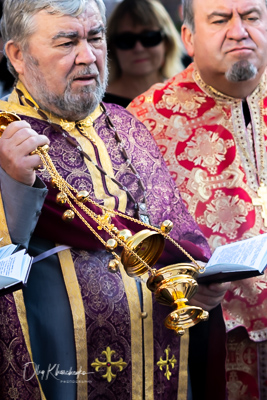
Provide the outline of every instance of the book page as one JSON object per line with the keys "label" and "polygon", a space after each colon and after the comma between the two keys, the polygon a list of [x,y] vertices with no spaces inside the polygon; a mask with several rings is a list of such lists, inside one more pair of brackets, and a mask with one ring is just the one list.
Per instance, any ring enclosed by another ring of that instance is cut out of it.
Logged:
{"label": "book page", "polygon": [[12,278],[17,280],[20,281],[22,277],[21,276],[23,262],[23,258],[26,250],[22,250],[18,252],[11,255],[10,256],[0,260],[0,277],[2,276]]}
{"label": "book page", "polygon": [[17,247],[17,245],[11,244],[9,245],[7,245],[0,248],[0,259],[7,257],[13,253]]}
{"label": "book page", "polygon": [[267,242],[267,234],[263,234],[246,240],[244,240],[227,245],[218,247],[213,254],[206,267],[207,268],[220,264],[221,265],[244,266],[249,267],[253,269],[263,270],[266,264]]}
{"label": "book page", "polygon": [[28,255],[30,254],[25,253],[23,259],[23,261],[21,269],[21,279],[23,283],[27,282],[30,270],[31,262],[32,258]]}

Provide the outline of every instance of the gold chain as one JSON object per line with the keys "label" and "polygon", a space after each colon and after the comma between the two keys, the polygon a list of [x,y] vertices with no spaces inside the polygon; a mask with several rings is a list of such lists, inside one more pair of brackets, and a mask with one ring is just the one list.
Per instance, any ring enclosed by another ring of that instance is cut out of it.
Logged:
{"label": "gold chain", "polygon": [[[66,202],[72,210],[83,222],[101,242],[106,248],[106,243],[102,238],[86,220],[73,205],[70,199],[71,199],[91,218],[100,225],[101,229],[103,229],[122,246],[139,260],[152,274],[154,270],[141,258],[135,252],[131,250],[127,244],[120,239],[112,232],[112,228],[103,222],[100,217],[78,200],[74,193],[78,194],[78,191],[65,181],[57,171],[47,151],[47,147],[44,146],[36,149],[35,153],[38,154],[41,159],[43,164],[47,170],[53,181],[60,191],[61,192],[66,194]],[[174,245],[188,257],[197,267],[200,273],[205,271],[205,267],[199,265],[191,255],[181,246],[166,233],[164,233],[161,229],[152,226],[134,218],[115,210],[111,210],[106,207],[99,204],[88,197],[85,199],[95,206],[102,210],[102,212],[119,216],[136,223],[142,226],[155,231],[160,234]],[[117,259],[118,257],[117,253],[111,252]]]}
{"label": "gold chain", "polygon": [[[93,126],[93,119],[89,115],[85,120],[77,122],[72,122],[61,119],[60,121],[60,125],[53,123],[44,111],[43,111],[24,95],[22,91],[16,87],[15,89],[19,98],[24,104],[33,108],[41,118],[51,125],[58,132],[65,138],[67,142],[76,148],[80,152],[81,156],[87,159],[104,177],[109,179],[121,189],[125,191],[128,198],[134,203],[134,207],[138,212],[138,217],[149,222],[149,217],[146,210],[145,186],[140,176],[128,156],[121,139],[103,103],[100,104],[105,114],[107,122],[114,135],[114,137],[118,144],[121,152],[126,162],[127,167],[129,168],[137,180],[139,186],[143,192],[143,198],[139,203],[133,196],[126,186],[125,188],[116,178],[109,175],[103,168],[93,161],[89,155],[82,150],[81,146],[77,145],[75,141],[67,134],[68,130],[72,130],[76,127],[79,132],[91,142],[95,145],[95,139],[93,139],[91,135],[87,133],[86,128]],[[140,208],[141,204],[145,209]]]}
{"label": "gold chain", "polygon": [[[61,192],[66,194],[66,202],[74,212],[99,240],[106,248],[106,242],[102,238],[74,206],[71,201],[70,198],[91,218],[100,225],[101,229],[103,229],[115,240],[122,246],[126,248],[128,252],[135,256],[151,273],[154,270],[140,257],[123,241],[117,236],[103,223],[100,217],[87,207],[74,196],[72,192],[78,194],[78,191],[65,181],[57,171],[50,157],[47,152],[46,147],[43,148],[45,149],[39,148],[36,149],[35,153],[39,155],[46,169],[54,181],[54,182],[60,191]],[[110,210],[96,203],[87,196],[87,201],[97,206],[104,211],[114,214],[113,210]],[[118,259],[120,257],[114,252],[112,252],[113,256]]]}
{"label": "gold chain", "polygon": [[[152,274],[154,271],[146,262],[127,246],[127,244],[116,236],[109,227],[101,221],[101,218],[77,199],[78,198],[72,194],[74,193],[78,194],[78,191],[64,180],[57,171],[48,153],[48,146],[44,146],[36,149],[32,154],[35,153],[39,155],[45,168],[48,172],[61,193],[66,193],[66,202],[72,210],[92,232],[106,248],[106,243],[102,238],[78,211],[74,206],[69,198],[70,198],[90,217],[115,240],[142,263]],[[162,235],[166,239],[168,240],[184,254],[191,262],[197,266],[199,272],[202,273],[205,271],[205,267],[199,265],[193,257],[181,246],[166,233],[160,229],[140,220],[114,210],[111,210],[95,202],[87,196],[86,200],[106,213],[110,215],[114,214],[152,230]],[[26,104],[34,108],[40,117],[58,129],[49,119],[47,115],[30,100],[26,98],[24,94],[20,89],[16,88],[16,91],[19,97],[24,100]],[[84,130],[85,127],[91,126],[93,121],[88,117],[84,124],[80,124],[79,127],[83,134],[87,137],[88,136]],[[61,120],[60,125],[65,129],[73,129],[75,123],[71,123],[67,121]],[[123,188],[133,201],[136,203],[134,199],[126,188]],[[107,115],[111,128],[115,129],[112,122]],[[144,192],[145,190],[140,177],[139,178],[140,184]],[[111,252],[116,259],[120,258],[115,252]],[[120,186],[120,184],[113,178],[112,180]],[[69,143],[73,143],[72,139]],[[81,153],[85,156],[84,152]]]}

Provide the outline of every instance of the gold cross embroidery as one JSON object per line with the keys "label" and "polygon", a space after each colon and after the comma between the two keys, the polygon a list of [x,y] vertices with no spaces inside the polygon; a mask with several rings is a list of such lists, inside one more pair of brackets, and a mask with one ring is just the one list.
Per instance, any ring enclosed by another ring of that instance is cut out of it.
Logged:
{"label": "gold cross embroidery", "polygon": [[167,381],[168,379],[169,381],[172,374],[170,371],[170,367],[173,369],[177,363],[177,361],[174,355],[173,354],[171,360],[170,357],[170,353],[171,351],[169,345],[164,351],[166,355],[166,360],[163,360],[162,356],[161,358],[160,356],[160,361],[157,362],[157,366],[160,368],[161,372],[165,366],[166,367],[166,371],[164,375],[165,376],[167,377]]}
{"label": "gold cross embroidery", "polygon": [[98,230],[102,230],[104,228],[102,227],[106,227],[110,230],[112,230],[113,227],[114,229],[114,224],[111,224],[111,219],[114,215],[107,212],[103,215],[99,215],[97,218],[99,224],[100,224],[97,228]]}
{"label": "gold cross embroidery", "polygon": [[123,359],[121,358],[116,362],[111,362],[112,356],[116,353],[115,351],[110,349],[110,347],[107,347],[106,350],[101,353],[101,354],[106,356],[106,361],[104,362],[99,361],[98,357],[91,365],[98,372],[100,368],[106,368],[106,374],[102,375],[102,377],[107,379],[108,382],[111,382],[112,378],[116,378],[116,374],[112,373],[112,368],[118,368],[120,373],[127,365],[127,363],[123,362]]}
{"label": "gold cross embroidery", "polygon": [[262,210],[261,215],[264,220],[264,226],[267,227],[267,187],[263,184],[261,184],[257,191],[258,195],[258,198],[251,199],[254,206],[261,206],[262,208]]}

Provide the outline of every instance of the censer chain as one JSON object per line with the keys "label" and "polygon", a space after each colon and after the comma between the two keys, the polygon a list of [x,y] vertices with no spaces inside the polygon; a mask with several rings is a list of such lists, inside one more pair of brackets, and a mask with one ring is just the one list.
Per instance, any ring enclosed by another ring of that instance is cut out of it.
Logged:
{"label": "censer chain", "polygon": [[[77,194],[79,192],[74,188],[67,182],[63,179],[57,171],[50,157],[47,152],[47,148],[41,148],[36,149],[34,153],[39,155],[44,166],[60,191],[61,192],[66,194],[66,202],[72,210],[82,221],[87,227],[98,239],[106,248],[106,242],[95,230],[73,205],[69,197],[90,217],[99,224],[101,229],[105,230],[112,238],[118,242],[118,244],[127,249],[128,252],[136,258],[150,271],[153,276],[155,269],[152,268],[122,240],[110,229],[102,222],[96,214],[82,203],[73,195],[72,191]],[[98,204],[88,197],[87,201],[105,211],[113,214],[113,210],[109,210],[109,209]],[[119,262],[120,258],[116,252],[110,252]],[[124,214],[114,212],[114,214],[124,216]]]}

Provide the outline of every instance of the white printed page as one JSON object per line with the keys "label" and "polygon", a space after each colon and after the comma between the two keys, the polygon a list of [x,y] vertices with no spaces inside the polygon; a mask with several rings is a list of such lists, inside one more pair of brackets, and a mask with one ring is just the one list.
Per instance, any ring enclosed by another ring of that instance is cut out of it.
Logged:
{"label": "white printed page", "polygon": [[31,258],[28,253],[24,254],[22,267],[21,268],[21,280],[23,283],[27,282],[29,273],[30,271],[31,262],[32,258]]}
{"label": "white printed page", "polygon": [[265,268],[267,255],[267,234],[263,234],[249,239],[233,243],[223,246],[218,247],[213,254],[211,258],[205,268],[213,267],[217,265],[223,266],[222,270],[228,270],[229,265],[232,271],[235,265],[238,271],[238,266],[244,266],[248,268],[255,269],[259,270],[260,272]]}
{"label": "white printed page", "polygon": [[22,277],[21,276],[23,262],[23,258],[25,253],[25,249],[11,255],[10,256],[0,260],[0,276],[12,278],[17,280],[20,281]]}
{"label": "white printed page", "polygon": [[11,244],[9,245],[7,245],[0,248],[0,260],[6,257],[7,257],[13,253],[17,247],[17,245]]}

